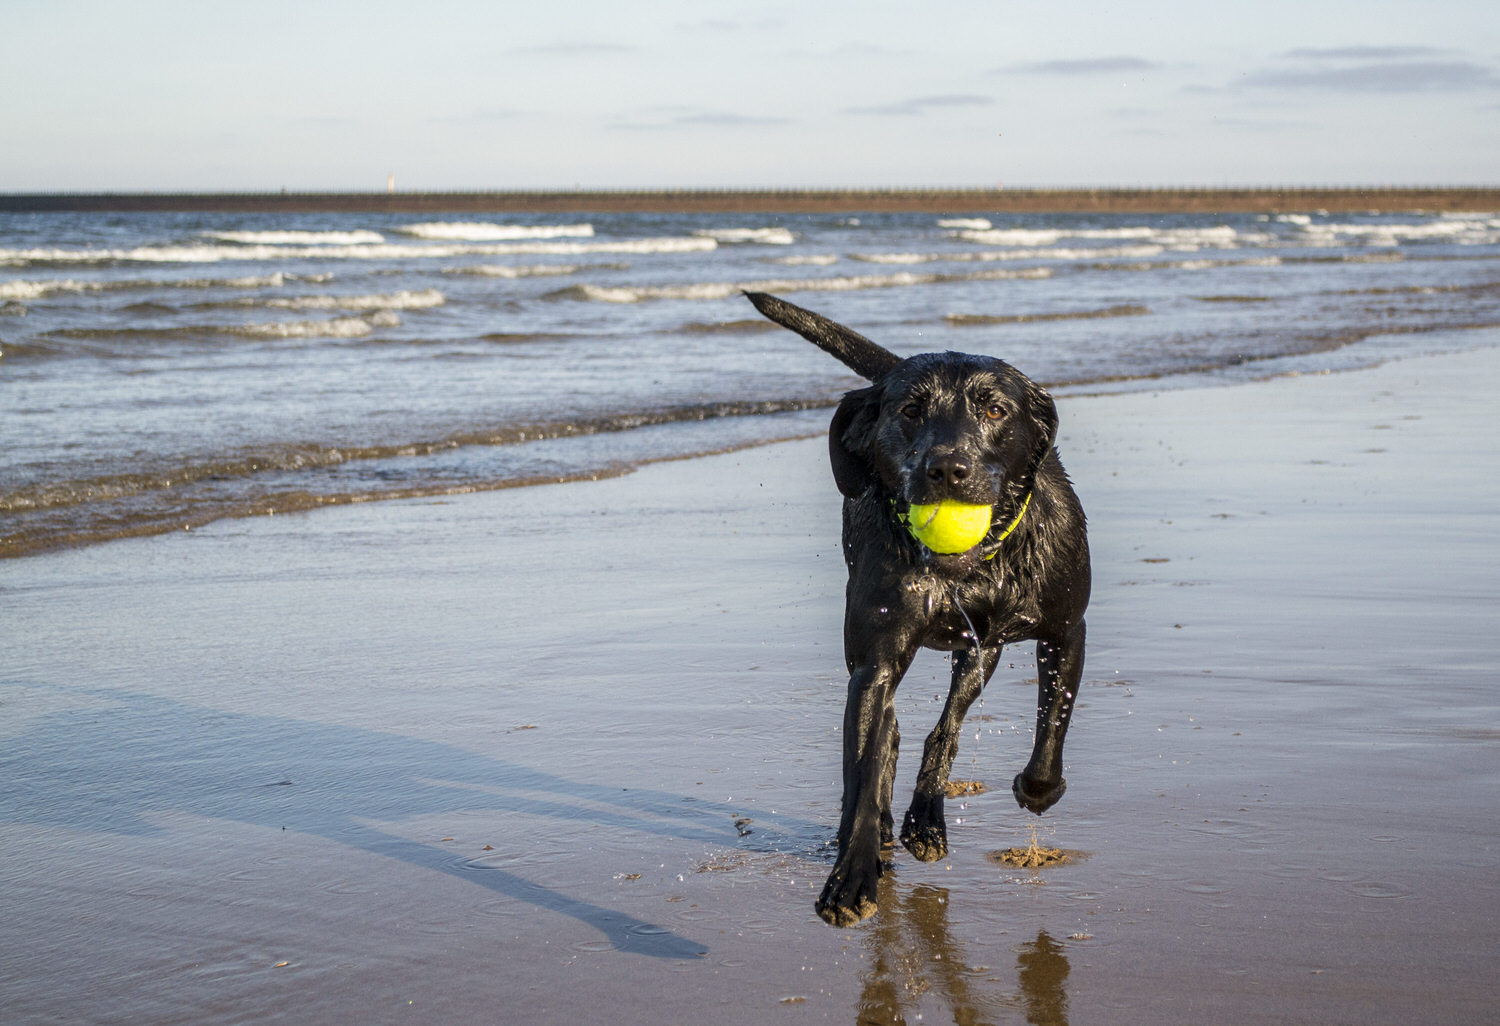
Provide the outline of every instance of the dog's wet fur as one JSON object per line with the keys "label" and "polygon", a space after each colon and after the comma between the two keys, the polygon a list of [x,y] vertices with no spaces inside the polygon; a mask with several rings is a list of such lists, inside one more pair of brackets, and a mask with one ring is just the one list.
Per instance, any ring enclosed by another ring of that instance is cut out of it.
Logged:
{"label": "dog's wet fur", "polygon": [[[1020,807],[1040,815],[1063,797],[1062,750],[1083,667],[1090,566],[1084,513],[1055,450],[1057,411],[1048,393],[1001,359],[949,352],[901,358],[845,326],[767,294],[746,293],[759,312],[825,349],[872,383],[843,397],[828,434],[833,473],[843,499],[843,547],[848,569],[844,639],[850,681],[844,718],[843,799],[836,862],[815,907],[830,924],[848,926],[874,914],[883,855],[895,846],[892,794],[899,736],[894,707],[895,690],[920,647],[952,652],[952,685],[939,721],[926,739],[915,791],[898,837],[916,859],[931,862],[947,854],[944,795],[965,714],[995,671],[1004,644],[1035,639],[1039,694],[1033,752],[1011,787]],[[991,532],[972,550],[950,556],[931,552],[912,536],[901,519],[910,505],[947,500],[993,506]]]}

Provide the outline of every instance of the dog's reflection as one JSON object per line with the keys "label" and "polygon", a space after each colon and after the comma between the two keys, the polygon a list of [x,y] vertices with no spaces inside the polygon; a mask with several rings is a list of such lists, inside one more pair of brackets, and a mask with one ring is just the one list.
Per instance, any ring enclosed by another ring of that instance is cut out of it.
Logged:
{"label": "dog's reflection", "polygon": [[937,1000],[948,1007],[954,1023],[962,1025],[1023,1021],[1040,1026],[1067,1026],[1066,980],[1071,969],[1063,946],[1044,930],[1015,950],[1015,986],[1007,987],[1006,970],[999,966],[975,965],[953,939],[947,923],[948,890],[929,886],[901,889],[888,874],[881,887],[880,912],[867,929],[867,968],[856,1022],[864,1026],[912,1026],[921,1020],[919,1010]]}

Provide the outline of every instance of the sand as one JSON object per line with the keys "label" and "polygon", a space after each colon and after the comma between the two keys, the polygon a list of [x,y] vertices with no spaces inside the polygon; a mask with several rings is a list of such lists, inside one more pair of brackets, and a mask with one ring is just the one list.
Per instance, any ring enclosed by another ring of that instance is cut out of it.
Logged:
{"label": "sand", "polygon": [[[649,467],[621,479],[265,518],[11,561],[0,570],[6,641],[0,700],[0,1011],[5,1022],[242,1022],[760,1023],[771,1022],[1458,1023],[1493,1017],[1500,928],[1500,702],[1495,691],[1499,348],[1394,362],[1373,370],[1223,388],[1060,399],[1063,455],[1090,515],[1096,577],[1085,684],[1068,744],[1068,796],[1040,822],[1040,843],[1088,856],[1043,870],[1005,869],[988,855],[1028,840],[1007,785],[1029,750],[1032,646],[1012,649],[970,721],[953,774],[986,787],[948,802],[951,857],[925,865],[898,851],[875,920],[841,931],[813,914],[838,810],[842,579],[836,498],[819,439]],[[937,716],[947,666],[935,652],[915,665],[897,699],[907,741],[896,790],[909,795],[921,738]]]}

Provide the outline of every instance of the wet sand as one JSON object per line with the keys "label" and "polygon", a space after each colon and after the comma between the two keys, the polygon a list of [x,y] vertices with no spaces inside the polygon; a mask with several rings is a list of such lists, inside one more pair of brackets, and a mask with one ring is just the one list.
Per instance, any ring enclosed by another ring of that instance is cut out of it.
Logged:
{"label": "wet sand", "polygon": [[[953,773],[986,789],[949,802],[950,858],[925,865],[898,851],[875,920],[841,932],[812,913],[838,811],[842,580],[836,498],[819,439],[649,467],[627,478],[265,518],[7,562],[2,578],[6,647],[0,703],[0,987],[5,1022],[239,1022],[764,1023],[768,1022],[1459,1023],[1492,1017],[1500,930],[1500,703],[1495,684],[1500,446],[1493,435],[1500,348],[1228,388],[1061,399],[1062,454],[1090,514],[1096,578],[1085,685],[1068,744],[1068,796],[1041,821],[1040,843],[1087,855],[1039,872],[997,866],[990,854],[1029,840],[1006,783],[1025,761],[1033,696],[1031,645],[1013,649],[972,717]],[[897,698],[907,742],[896,791],[908,794],[921,738],[939,711],[946,665],[934,652],[917,663]]]}

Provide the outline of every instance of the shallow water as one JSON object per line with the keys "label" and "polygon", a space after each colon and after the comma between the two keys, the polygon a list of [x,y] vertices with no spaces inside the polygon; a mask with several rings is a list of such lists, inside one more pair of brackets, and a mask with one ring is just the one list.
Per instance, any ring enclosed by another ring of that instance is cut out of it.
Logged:
{"label": "shallow water", "polygon": [[1500,323],[1500,221],[1493,215],[970,215],[702,215],[612,214],[564,219],[307,214],[0,214],[0,556],[203,525],[216,519],[615,473],[654,460],[821,431],[822,408],[858,381],[821,351],[759,319],[738,293],[745,287],[783,293],[905,353],[949,348],[1000,355],[1054,388],[1130,388],[1342,367],[1374,353],[1355,344],[1380,331],[1390,353],[1422,352],[1435,331]]}

